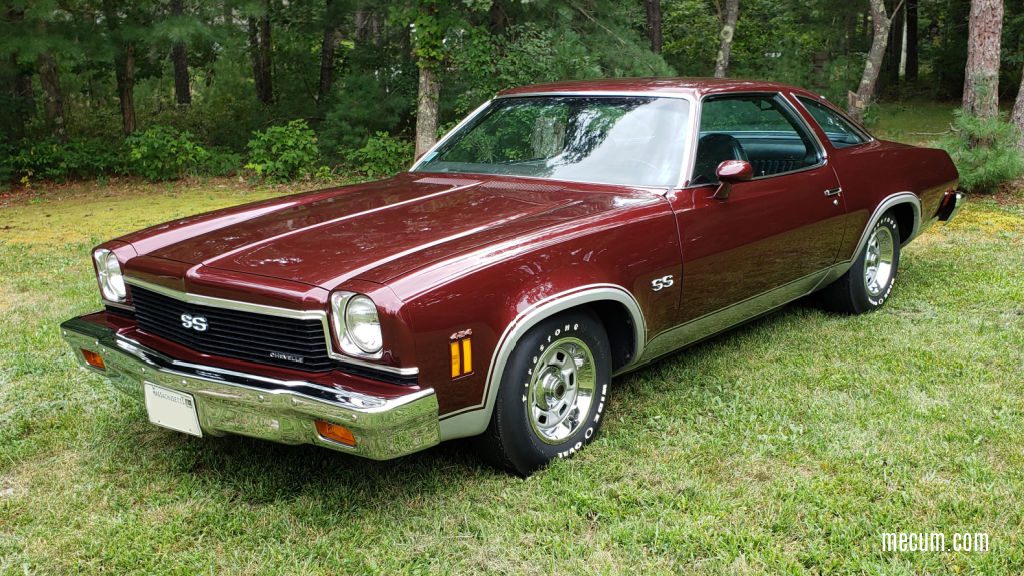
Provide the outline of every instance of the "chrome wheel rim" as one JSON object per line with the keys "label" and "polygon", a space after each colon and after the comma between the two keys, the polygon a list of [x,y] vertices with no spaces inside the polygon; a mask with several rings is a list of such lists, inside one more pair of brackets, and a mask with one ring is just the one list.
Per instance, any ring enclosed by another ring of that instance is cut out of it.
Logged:
{"label": "chrome wheel rim", "polygon": [[886,227],[879,227],[872,233],[867,244],[864,265],[864,277],[867,290],[870,296],[875,297],[879,296],[888,286],[893,274],[893,264],[895,253],[895,244],[891,230]]}
{"label": "chrome wheel rim", "polygon": [[596,386],[596,374],[593,356],[588,346],[577,338],[564,336],[546,347],[535,360],[527,395],[528,415],[532,429],[541,440],[548,444],[559,444],[571,437],[582,427],[590,412]]}

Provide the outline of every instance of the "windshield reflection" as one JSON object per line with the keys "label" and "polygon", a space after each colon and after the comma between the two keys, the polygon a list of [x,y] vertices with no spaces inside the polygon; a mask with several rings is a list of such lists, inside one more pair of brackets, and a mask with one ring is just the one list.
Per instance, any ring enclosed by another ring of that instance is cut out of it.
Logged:
{"label": "windshield reflection", "polygon": [[585,182],[661,187],[676,185],[683,156],[688,105],[686,100],[672,98],[600,96],[541,96],[498,99],[423,161],[416,171],[515,175]]}

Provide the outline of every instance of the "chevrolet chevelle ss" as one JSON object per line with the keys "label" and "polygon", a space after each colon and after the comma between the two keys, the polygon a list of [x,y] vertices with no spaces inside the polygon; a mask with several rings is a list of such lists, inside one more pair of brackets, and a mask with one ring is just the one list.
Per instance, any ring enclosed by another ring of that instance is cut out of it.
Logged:
{"label": "chevrolet chevelle ss", "polygon": [[477,109],[404,173],[387,180],[283,197],[176,220],[104,243],[92,253],[104,310],[63,322],[62,332],[80,363],[144,403],[152,423],[195,436],[238,434],[292,444],[309,443],[375,459],[395,458],[454,438],[477,437],[482,455],[513,472],[526,475],[557,457],[571,456],[595,437],[610,401],[612,378],[816,291],[826,306],[844,313],[867,313],[885,304],[896,279],[901,249],[934,222],[951,219],[962,204],[956,169],[945,152],[878,140],[818,95],[794,87],[764,82],[696,79],[632,79],[550,84],[507,90]]}

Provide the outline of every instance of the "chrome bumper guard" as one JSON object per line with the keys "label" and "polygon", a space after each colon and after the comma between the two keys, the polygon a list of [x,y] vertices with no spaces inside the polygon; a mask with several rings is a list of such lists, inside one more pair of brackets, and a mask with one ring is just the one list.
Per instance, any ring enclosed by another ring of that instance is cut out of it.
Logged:
{"label": "chrome bumper guard", "polygon": [[[389,459],[425,449],[439,442],[438,403],[433,389],[426,389],[395,398],[383,398],[302,381],[286,381],[179,361],[117,334],[112,329],[75,317],[61,324],[62,333],[82,367],[107,377],[116,388],[143,402],[145,382],[193,395],[202,432],[217,436],[229,433],[254,437],[286,444],[313,444],[377,460]],[[317,420],[339,424],[353,431],[357,445],[350,446],[322,437],[314,426]],[[82,349],[97,353],[102,357],[105,371],[92,367],[85,360]]]}
{"label": "chrome bumper guard", "polygon": [[966,195],[960,192],[948,192],[940,207],[938,218],[940,221],[947,222],[953,219],[962,208],[966,201]]}

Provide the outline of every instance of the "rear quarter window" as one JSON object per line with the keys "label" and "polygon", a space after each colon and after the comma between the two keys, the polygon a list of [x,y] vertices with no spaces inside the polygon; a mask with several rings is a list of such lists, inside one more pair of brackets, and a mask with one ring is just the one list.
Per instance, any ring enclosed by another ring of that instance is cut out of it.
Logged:
{"label": "rear quarter window", "polygon": [[843,148],[860,144],[871,140],[869,136],[831,108],[810,98],[799,96],[797,98],[820,127],[835,148]]}

